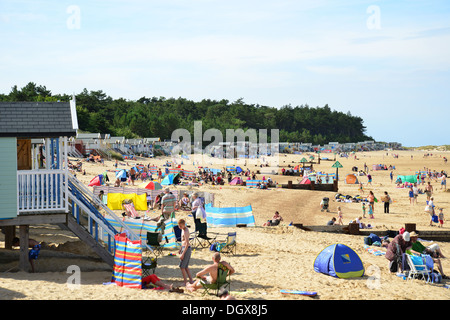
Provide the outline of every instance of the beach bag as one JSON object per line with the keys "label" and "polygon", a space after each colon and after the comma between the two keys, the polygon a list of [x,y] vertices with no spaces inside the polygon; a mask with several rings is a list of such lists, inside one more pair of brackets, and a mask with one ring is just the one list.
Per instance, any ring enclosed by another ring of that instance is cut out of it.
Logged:
{"label": "beach bag", "polygon": [[380,237],[375,234],[371,233],[370,235],[369,233],[369,237],[371,240],[372,244],[376,242],[381,242],[381,241]]}
{"label": "beach bag", "polygon": [[398,268],[398,265],[396,259],[395,259],[391,261],[390,261],[389,265],[389,269],[391,273],[393,273],[397,272]]}
{"label": "beach bag", "polygon": [[196,218],[199,219],[206,219],[206,212],[203,206],[203,205],[197,208],[196,214]]}
{"label": "beach bag", "polygon": [[364,244],[366,245],[370,245],[368,246],[372,245],[372,239],[368,236],[366,237],[364,237]]}
{"label": "beach bag", "polygon": [[427,213],[432,213],[432,209],[431,206],[428,205],[426,206],[424,211]]}
{"label": "beach bag", "polygon": [[436,223],[440,222],[439,221],[438,216],[437,215],[433,215],[432,217],[432,221]]}

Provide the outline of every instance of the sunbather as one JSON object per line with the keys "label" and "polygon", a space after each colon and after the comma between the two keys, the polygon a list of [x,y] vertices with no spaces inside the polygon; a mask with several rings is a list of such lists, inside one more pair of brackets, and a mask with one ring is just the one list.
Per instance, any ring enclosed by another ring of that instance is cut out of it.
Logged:
{"label": "sunbather", "polygon": [[271,220],[268,220],[265,224],[264,222],[263,226],[275,226],[279,225],[281,221],[283,221],[282,217],[281,216],[277,210]]}
{"label": "sunbather", "polygon": [[406,250],[410,250],[411,253],[420,255],[421,254],[429,254],[432,258],[435,264],[437,264],[439,271],[444,279],[450,279],[449,277],[448,277],[444,274],[442,265],[440,260],[439,257],[445,258],[442,254],[441,250],[440,249],[438,245],[426,247],[421,244],[418,240],[418,234],[414,231],[410,233],[411,244],[413,244]]}
{"label": "sunbather", "polygon": [[229,263],[225,261],[221,261],[220,253],[216,252],[212,255],[213,264],[205,268],[201,271],[196,274],[197,280],[193,284],[187,283],[186,285],[186,289],[192,292],[197,290],[202,288],[201,280],[205,283],[211,284],[216,283],[217,280],[219,264],[227,268],[231,274],[235,273],[234,269]]}
{"label": "sunbather", "polygon": [[152,275],[147,276],[142,279],[142,284],[143,288],[162,288],[171,292],[177,292],[182,293],[185,291],[184,290],[178,287],[174,287],[173,284],[169,285],[161,281],[155,274],[150,274]]}

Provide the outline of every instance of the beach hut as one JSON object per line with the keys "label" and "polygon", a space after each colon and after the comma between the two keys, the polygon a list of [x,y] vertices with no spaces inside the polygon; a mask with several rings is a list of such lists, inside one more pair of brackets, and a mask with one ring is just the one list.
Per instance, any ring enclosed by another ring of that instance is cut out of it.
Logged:
{"label": "beach hut", "polygon": [[338,278],[349,278],[362,277],[364,274],[364,266],[358,254],[351,248],[343,244],[337,243],[339,244],[334,244],[327,247],[320,252],[314,262],[314,270],[319,273],[323,273]]}
{"label": "beach hut", "polygon": [[[28,255],[29,233],[29,225],[53,224],[71,231],[91,248],[107,263],[112,267],[114,255],[114,237],[117,232],[98,211],[98,207],[104,204],[88,188],[69,172],[68,162],[69,138],[75,138],[78,127],[75,100],[74,98],[69,102],[0,102],[0,151],[2,155],[2,178],[0,182],[0,226],[5,234],[5,249],[11,249],[17,226],[19,227],[20,252],[19,259],[19,270],[28,271],[31,267]],[[105,231],[106,237],[97,236]]]}

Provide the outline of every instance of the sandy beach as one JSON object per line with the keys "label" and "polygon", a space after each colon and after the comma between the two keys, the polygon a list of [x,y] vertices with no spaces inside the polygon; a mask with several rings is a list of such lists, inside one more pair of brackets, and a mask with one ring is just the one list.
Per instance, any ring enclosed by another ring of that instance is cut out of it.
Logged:
{"label": "sandy beach", "polygon": [[[223,207],[252,205],[257,227],[242,228],[221,228],[216,231],[224,234],[232,230],[237,231],[237,254],[223,257],[235,267],[236,273],[231,278],[231,292],[237,299],[250,300],[312,300],[449,300],[450,290],[443,287],[449,280],[439,284],[426,284],[420,280],[407,281],[389,272],[387,260],[382,256],[375,256],[364,249],[363,236],[324,232],[306,231],[287,225],[291,222],[301,223],[305,226],[323,226],[336,215],[338,206],[342,208],[344,224],[362,215],[361,203],[339,203],[334,200],[335,192],[306,191],[275,188],[260,190],[227,185],[221,186],[204,185],[192,189],[214,193],[216,203]],[[0,233],[0,300],[37,300],[198,300],[202,299],[217,300],[215,296],[202,296],[203,291],[178,293],[156,290],[141,290],[118,287],[109,283],[113,271],[94,254],[73,234],[54,225],[30,226],[30,237],[45,243],[36,264],[36,273],[17,272],[18,258],[18,248],[12,251],[4,249],[4,235]],[[367,176],[358,177],[364,184],[364,197],[370,189],[379,199],[386,190],[393,200],[389,214],[384,214],[381,201],[375,205],[375,219],[363,219],[364,223],[373,225],[374,230],[398,230],[407,223],[416,223],[418,232],[426,230],[450,231],[450,225],[446,220],[443,228],[429,227],[429,215],[424,212],[426,195],[419,195],[417,206],[409,204],[408,189],[397,188],[389,179],[390,171],[382,170],[376,171],[370,170],[373,180],[372,185],[367,185]],[[412,174],[425,168],[438,171],[450,171],[450,164],[444,164],[443,156],[450,157],[450,152],[433,152],[432,156],[424,157],[425,151],[378,151],[356,153],[356,158],[336,157],[343,166],[339,171],[339,193],[354,196],[360,194],[358,184],[345,184],[345,178],[355,165],[362,170],[365,163],[371,169],[374,164],[395,165],[394,176]],[[357,252],[363,262],[366,273],[362,278],[340,279],[314,272],[313,266],[314,260],[321,250],[334,243],[343,243]],[[182,275],[178,267],[179,256],[168,256],[169,251],[160,258],[156,273],[161,280],[178,286],[182,285]],[[105,161],[104,165],[82,162],[87,175],[77,174],[77,178],[87,185],[92,178],[108,170],[114,170],[114,161]],[[198,249],[193,252],[190,264],[192,275],[211,263],[212,252],[207,249]],[[434,202],[437,207],[442,207],[446,216],[450,214],[450,192],[443,191],[439,181],[431,181],[434,188]],[[74,265],[81,269],[81,286],[68,286],[71,274],[67,268]],[[279,166],[296,165],[305,155],[279,155]],[[279,292],[284,289],[315,291],[319,294],[314,298],[297,295],[284,295]],[[275,227],[261,227],[271,217],[276,210],[283,216],[282,225]],[[335,173],[335,169],[331,167],[334,161],[323,161],[313,166],[316,171]],[[129,167],[137,162],[145,164],[150,163],[160,166],[171,158],[162,158],[128,161]],[[292,176],[270,175],[278,183],[297,182],[298,177]],[[321,212],[319,205],[324,195],[332,199],[329,212]],[[450,242],[438,242],[445,256],[450,257]],[[450,276],[450,258],[441,259],[444,272]],[[183,163],[183,168],[191,170],[196,167],[191,163]],[[182,213],[177,218],[186,217],[192,226],[191,218]],[[254,166],[248,168],[252,171],[259,169]]]}

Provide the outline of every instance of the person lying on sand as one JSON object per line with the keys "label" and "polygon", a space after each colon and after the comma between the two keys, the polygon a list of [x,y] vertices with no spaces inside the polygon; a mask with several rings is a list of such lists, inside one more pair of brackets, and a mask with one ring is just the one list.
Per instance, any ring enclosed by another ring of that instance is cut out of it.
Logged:
{"label": "person lying on sand", "polygon": [[229,263],[225,261],[221,261],[220,253],[215,252],[212,257],[213,263],[196,274],[197,280],[193,284],[187,283],[185,288],[191,292],[202,288],[202,282],[204,283],[211,284],[216,283],[218,274],[218,269],[220,265],[228,269],[230,274],[236,273],[234,269]]}
{"label": "person lying on sand", "polygon": [[143,288],[162,288],[169,291],[170,292],[175,292],[182,293],[185,291],[184,290],[178,287],[174,287],[173,284],[169,285],[161,281],[155,274],[150,274],[152,275],[147,276],[142,279],[142,284]]}

